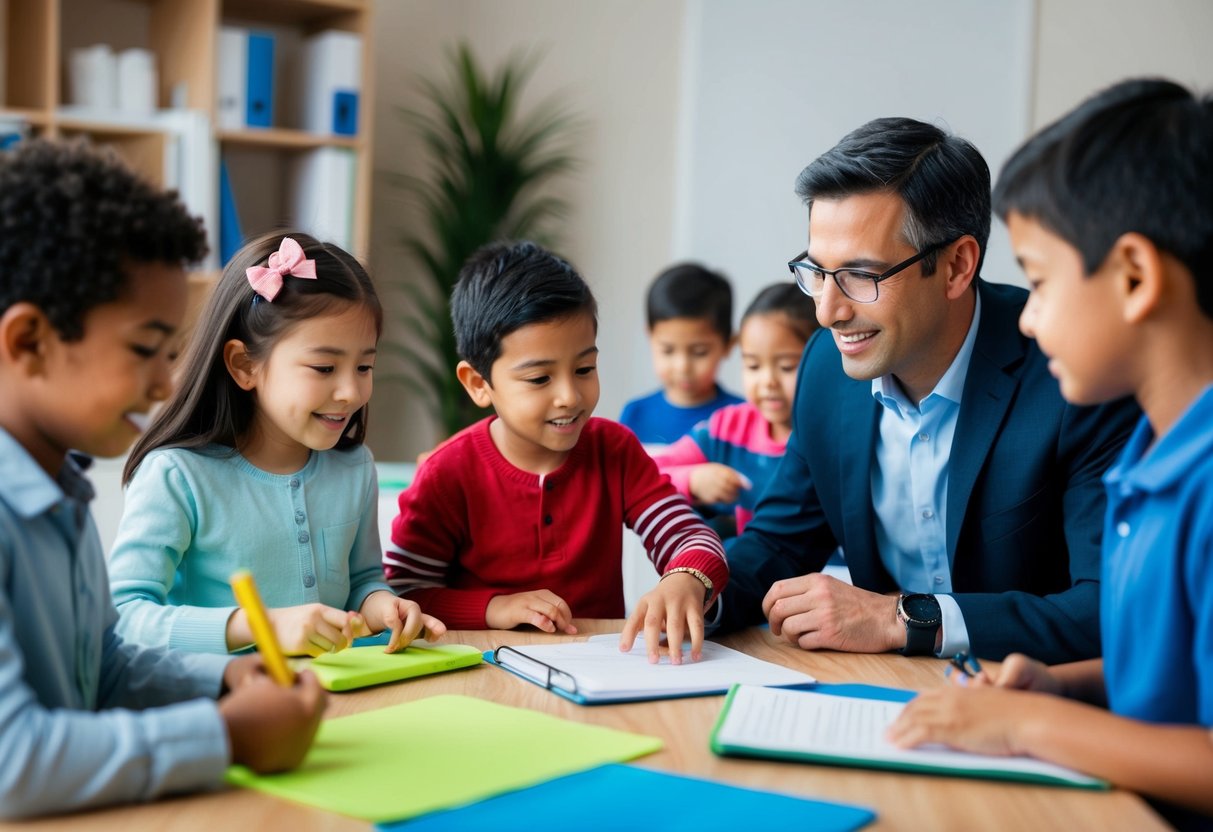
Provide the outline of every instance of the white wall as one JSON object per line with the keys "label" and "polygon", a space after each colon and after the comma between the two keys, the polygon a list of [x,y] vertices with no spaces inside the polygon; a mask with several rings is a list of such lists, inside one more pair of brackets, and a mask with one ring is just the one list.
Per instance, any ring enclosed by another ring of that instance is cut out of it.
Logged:
{"label": "white wall", "polygon": [[1092,93],[1127,77],[1158,74],[1206,92],[1213,92],[1213,49],[1209,48],[1213,30],[1213,2],[1203,0],[1040,0],[1032,129],[1051,122]]}

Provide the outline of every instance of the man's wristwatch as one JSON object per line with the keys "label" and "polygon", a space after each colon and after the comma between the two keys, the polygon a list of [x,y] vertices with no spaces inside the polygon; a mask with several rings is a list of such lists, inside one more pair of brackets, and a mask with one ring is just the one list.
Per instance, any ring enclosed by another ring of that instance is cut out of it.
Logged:
{"label": "man's wristwatch", "polygon": [[900,652],[904,655],[933,655],[936,648],[936,640],[942,619],[940,606],[934,595],[914,593],[910,594],[902,593],[897,604],[897,617],[906,627],[906,643]]}

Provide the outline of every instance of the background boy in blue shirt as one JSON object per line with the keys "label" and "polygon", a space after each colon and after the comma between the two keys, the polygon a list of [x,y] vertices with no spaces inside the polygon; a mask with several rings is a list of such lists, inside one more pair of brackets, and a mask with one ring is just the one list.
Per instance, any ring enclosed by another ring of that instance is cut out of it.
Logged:
{"label": "background boy in blue shirt", "polygon": [[1032,291],[1019,323],[1025,334],[1038,340],[1067,401],[1089,405],[1133,393],[1145,414],[1105,480],[1108,498],[1103,543],[1100,625],[1104,658],[1050,667],[1014,653],[994,674],[978,676],[973,689],[953,687],[923,694],[909,705],[889,733],[902,747],[934,742],[992,754],[1025,754],[1087,771],[1115,784],[1173,804],[1159,807],[1181,826],[1213,828],[1213,225],[1213,103],[1165,80],[1126,81],[1097,95],[1027,142],[1005,166],[994,200]]}
{"label": "background boy in blue shirt", "polygon": [[[96,154],[82,145],[34,141],[0,155],[0,512],[0,817],[13,818],[135,800],[218,785],[231,761],[267,773],[297,766],[311,744],[326,702],[314,676],[305,672],[293,688],[279,687],[259,671],[260,659],[171,653],[127,644],[117,635],[101,543],[87,505],[94,493],[71,449],[104,456],[121,455],[142,429],[149,409],[170,394],[171,366],[188,299],[184,264],[201,259],[206,247],[202,229],[172,194],[161,194],[139,180],[112,157]],[[216,704],[221,688],[234,691]]]}
{"label": "background boy in blue shirt", "polygon": [[719,366],[732,347],[732,290],[726,278],[693,262],[671,266],[656,278],[649,289],[646,308],[648,333],[654,368],[663,389],[628,402],[622,411],[620,422],[632,430],[643,444],[670,444],[690,432],[693,427],[723,406],[743,402],[741,398],[723,389],[716,381]]}

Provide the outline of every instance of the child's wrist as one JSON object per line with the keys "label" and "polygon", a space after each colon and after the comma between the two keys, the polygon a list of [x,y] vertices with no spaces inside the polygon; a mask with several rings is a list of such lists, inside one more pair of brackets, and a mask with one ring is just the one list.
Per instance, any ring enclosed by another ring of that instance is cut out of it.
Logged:
{"label": "child's wrist", "polygon": [[709,603],[713,596],[714,586],[713,582],[709,576],[700,570],[690,567],[675,567],[666,571],[662,576],[661,580],[663,581],[672,575],[679,574],[686,574],[698,580],[704,586],[704,597],[703,602],[705,606]]}

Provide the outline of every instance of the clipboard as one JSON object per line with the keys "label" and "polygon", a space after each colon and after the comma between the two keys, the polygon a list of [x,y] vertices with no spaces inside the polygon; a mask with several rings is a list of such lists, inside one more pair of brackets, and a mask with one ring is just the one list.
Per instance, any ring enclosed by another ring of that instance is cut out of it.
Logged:
{"label": "clipboard", "polygon": [[[747,757],[972,778],[1014,781],[1056,786],[1102,790],[1110,788],[1107,782],[1068,768],[1027,757],[1002,757],[962,752],[937,746],[911,749],[896,749],[883,740],[883,730],[915,694],[909,691],[860,685],[820,685],[792,691],[738,685],[731,688],[711,733],[709,746],[716,755]],[[853,705],[838,705],[848,699]]]}
{"label": "clipboard", "polygon": [[600,705],[665,699],[723,695],[736,682],[781,686],[795,686],[815,683],[814,677],[780,665],[758,659],[712,642],[704,642],[702,660],[671,667],[664,656],[658,665],[649,665],[642,640],[638,638],[630,654],[619,653],[617,646],[619,634],[604,634],[583,641],[521,646],[501,646],[484,654],[485,661],[578,705]]}

